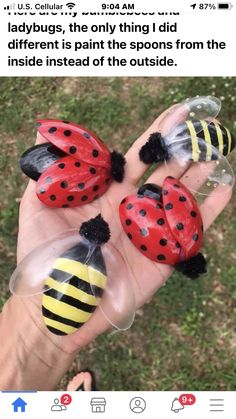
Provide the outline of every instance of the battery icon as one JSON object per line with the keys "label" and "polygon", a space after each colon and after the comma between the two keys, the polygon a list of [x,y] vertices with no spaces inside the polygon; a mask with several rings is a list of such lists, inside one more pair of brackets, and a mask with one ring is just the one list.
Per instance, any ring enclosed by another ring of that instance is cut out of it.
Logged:
{"label": "battery icon", "polygon": [[218,9],[229,10],[234,6],[230,3],[218,3]]}

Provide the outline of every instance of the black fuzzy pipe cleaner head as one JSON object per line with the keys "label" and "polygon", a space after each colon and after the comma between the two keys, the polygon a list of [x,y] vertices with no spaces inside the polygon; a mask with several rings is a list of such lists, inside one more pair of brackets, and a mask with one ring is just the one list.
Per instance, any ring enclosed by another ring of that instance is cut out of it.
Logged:
{"label": "black fuzzy pipe cleaner head", "polygon": [[110,231],[108,223],[102,218],[101,214],[99,214],[99,215],[83,223],[82,224],[79,231],[80,235],[88,240],[88,241],[97,245],[101,245],[107,242],[110,238]]}
{"label": "black fuzzy pipe cleaner head", "polygon": [[115,151],[112,151],[111,154],[111,170],[112,178],[118,182],[122,182],[124,177],[124,167],[126,162],[124,157],[122,154]]}
{"label": "black fuzzy pipe cleaner head", "polygon": [[182,273],[186,276],[187,276],[191,279],[196,279],[202,274],[207,272],[206,267],[206,261],[204,257],[200,252],[196,256],[192,257],[188,260],[184,261],[178,263],[174,266],[176,270]]}
{"label": "black fuzzy pipe cleaner head", "polygon": [[144,164],[149,164],[161,162],[168,160],[168,153],[163,139],[160,133],[156,132],[151,134],[148,140],[142,147],[139,152],[139,156],[142,162],[146,163]]}

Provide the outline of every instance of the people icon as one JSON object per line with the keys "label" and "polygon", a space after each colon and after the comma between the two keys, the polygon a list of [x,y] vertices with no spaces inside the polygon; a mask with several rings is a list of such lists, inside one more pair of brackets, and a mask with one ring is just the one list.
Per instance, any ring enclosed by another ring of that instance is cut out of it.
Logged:
{"label": "people icon", "polygon": [[52,411],[62,411],[67,409],[67,407],[65,405],[61,404],[59,404],[59,399],[55,398],[57,399],[54,399],[54,405],[52,405],[51,410]]}
{"label": "people icon", "polygon": [[140,397],[135,397],[137,398],[133,398],[130,403],[130,409],[135,413],[142,413],[145,409],[146,407],[146,403],[144,399]]}

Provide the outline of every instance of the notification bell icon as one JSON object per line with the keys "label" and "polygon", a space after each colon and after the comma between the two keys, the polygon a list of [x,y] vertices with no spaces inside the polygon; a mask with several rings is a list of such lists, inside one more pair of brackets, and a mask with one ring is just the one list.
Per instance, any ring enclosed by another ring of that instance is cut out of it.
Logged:
{"label": "notification bell icon", "polygon": [[185,408],[184,407],[180,402],[178,398],[175,398],[172,403],[171,411],[172,411],[176,413],[177,413],[181,410]]}

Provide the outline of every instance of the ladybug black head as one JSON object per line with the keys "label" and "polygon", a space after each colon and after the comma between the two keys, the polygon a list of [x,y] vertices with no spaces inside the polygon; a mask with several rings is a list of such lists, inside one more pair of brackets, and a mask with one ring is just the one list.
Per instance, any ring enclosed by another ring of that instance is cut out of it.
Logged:
{"label": "ladybug black head", "polygon": [[175,265],[175,269],[183,274],[193,280],[196,279],[202,274],[207,272],[206,267],[206,261],[204,257],[201,253],[198,253],[197,255],[190,258],[191,259],[185,260],[180,262]]}
{"label": "ladybug black head", "polygon": [[111,154],[111,171],[112,177],[115,181],[120,182],[122,182],[124,177],[124,167],[126,162],[125,159],[121,153],[117,153],[116,151],[112,151]]}
{"label": "ladybug black head", "polygon": [[88,241],[97,245],[101,245],[107,242],[110,238],[110,231],[108,223],[102,218],[101,213],[94,218],[82,223],[79,231],[80,235],[88,240]]}
{"label": "ladybug black head", "polygon": [[146,184],[145,184],[140,187],[137,193],[139,195],[146,196],[153,199],[157,200],[158,202],[162,202],[162,189],[160,186],[150,183]]}
{"label": "ladybug black head", "polygon": [[140,149],[139,154],[140,159],[146,164],[147,164],[162,162],[168,159],[168,155],[166,146],[164,141],[160,133],[156,132],[151,134],[148,140],[142,148]]}

